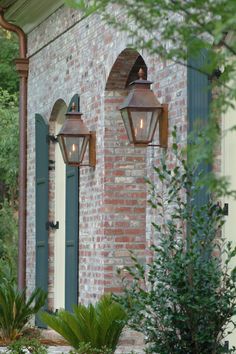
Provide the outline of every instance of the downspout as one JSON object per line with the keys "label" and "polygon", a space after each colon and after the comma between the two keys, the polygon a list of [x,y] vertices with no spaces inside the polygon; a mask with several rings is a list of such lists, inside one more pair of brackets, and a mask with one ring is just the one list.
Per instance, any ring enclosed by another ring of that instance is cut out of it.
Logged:
{"label": "downspout", "polygon": [[20,93],[19,102],[19,193],[18,216],[19,220],[18,233],[18,289],[23,290],[26,286],[26,199],[27,177],[27,90],[28,68],[29,61],[26,56],[27,54],[27,36],[21,28],[6,21],[4,17],[4,9],[0,7],[0,26],[9,31],[14,32],[18,35],[19,41],[19,58],[15,60],[16,65],[16,69],[19,74],[20,80],[19,95]]}

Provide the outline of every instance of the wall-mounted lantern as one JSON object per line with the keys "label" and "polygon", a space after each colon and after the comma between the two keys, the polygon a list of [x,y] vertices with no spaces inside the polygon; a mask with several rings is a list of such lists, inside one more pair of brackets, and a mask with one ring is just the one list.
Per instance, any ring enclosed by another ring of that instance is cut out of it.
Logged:
{"label": "wall-mounted lantern", "polygon": [[96,137],[95,133],[88,130],[83,121],[81,117],[82,113],[75,110],[75,103],[73,103],[71,112],[66,113],[67,118],[60,131],[57,136],[65,164],[72,166],[86,166],[83,162],[84,157],[87,146],[89,145],[89,162],[88,166],[95,167],[96,163]]}
{"label": "wall-mounted lantern", "polygon": [[160,104],[150,87],[152,82],[144,79],[144,71],[140,68],[138,75],[139,75],[139,79],[131,83],[131,89],[127,97],[120,108],[121,113],[127,133],[130,142],[136,146],[147,146],[152,142],[157,125],[159,120],[159,146],[163,147],[167,147],[168,133],[168,116],[167,105]]}

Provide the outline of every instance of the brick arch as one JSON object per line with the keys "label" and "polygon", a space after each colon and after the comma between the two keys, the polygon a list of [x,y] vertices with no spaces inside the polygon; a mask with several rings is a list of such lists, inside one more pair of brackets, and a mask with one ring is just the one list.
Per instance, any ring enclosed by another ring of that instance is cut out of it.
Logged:
{"label": "brick arch", "polygon": [[129,264],[130,260],[130,255],[129,250],[132,250],[139,257],[145,258],[146,239],[145,235],[146,229],[146,185],[144,178],[146,175],[146,149],[140,148],[134,148],[129,142],[121,116],[119,109],[128,92],[127,86],[131,82],[137,79],[137,74],[141,66],[147,73],[147,67],[142,57],[136,50],[130,49],[124,49],[115,61],[108,78],[104,98],[104,185],[103,189],[104,203],[104,238],[107,250],[109,250],[104,258],[104,292],[119,292],[123,290],[120,287],[120,280],[117,276],[116,271],[117,267]]}
{"label": "brick arch", "polygon": [[137,74],[140,67],[144,70],[146,77],[147,75],[147,67],[145,62],[139,52],[131,48],[127,48],[120,53],[115,62],[111,70],[107,81],[105,90],[108,91],[121,90],[126,89],[129,83],[137,79]]}
{"label": "brick arch", "polygon": [[58,117],[61,116],[65,114],[67,110],[67,106],[64,100],[63,99],[59,99],[54,103],[50,116],[49,121],[52,122],[56,122],[54,121],[58,120]]}

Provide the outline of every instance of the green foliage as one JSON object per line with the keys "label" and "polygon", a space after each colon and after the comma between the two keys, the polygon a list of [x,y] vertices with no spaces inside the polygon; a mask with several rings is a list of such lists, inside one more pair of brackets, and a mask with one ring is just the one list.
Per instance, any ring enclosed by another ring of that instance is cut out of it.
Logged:
{"label": "green foliage", "polygon": [[2,201],[5,197],[13,204],[16,199],[17,195],[17,187],[18,165],[18,133],[19,129],[18,120],[18,105],[16,95],[11,95],[6,91],[0,90],[0,113],[1,121],[0,144],[0,149],[1,153],[0,156],[0,172],[1,190],[0,197]]}
{"label": "green foliage", "polygon": [[[236,256],[236,248],[232,247],[231,243],[225,243],[221,236],[221,232],[224,221],[222,209],[210,199],[206,189],[201,191],[205,194],[205,201],[200,204],[197,200],[200,190],[196,183],[199,178],[198,166],[188,165],[178,150],[178,146],[174,142],[171,159],[164,152],[161,166],[155,168],[157,182],[149,181],[150,190],[150,203],[156,211],[158,222],[153,223],[156,239],[156,243],[151,248],[153,259],[146,267],[138,261],[136,257],[132,254],[133,266],[125,268],[132,280],[128,279],[124,272],[123,280],[125,289],[124,297],[115,297],[127,309],[129,318],[128,322],[129,326],[138,331],[144,333],[148,346],[147,353],[176,354],[215,354],[232,352],[223,347],[224,339],[236,326],[234,315],[236,311],[236,267],[232,268],[231,260]],[[171,161],[170,167],[166,161]]]}
{"label": "green foliage", "polygon": [[16,264],[17,244],[17,205],[18,185],[17,181],[18,177],[18,112],[17,104],[18,106],[16,95],[12,95],[0,88],[0,117],[1,121],[0,142],[0,152],[1,150],[0,159],[0,258],[3,257],[9,258]]}
{"label": "green foliage", "polygon": [[[77,350],[81,353],[88,353],[90,354],[100,350],[105,350],[106,347],[107,352],[114,353],[118,342],[119,337],[124,326],[124,321],[126,317],[126,313],[121,306],[113,301],[110,295],[104,295],[94,306],[91,304],[87,307],[83,305],[74,306],[74,311],[72,313],[62,310],[56,315],[51,315],[47,313],[43,313],[41,316],[42,320],[49,326],[61,335]],[[89,352],[82,352],[86,349]]]}
{"label": "green foliage", "polygon": [[15,35],[0,28],[0,44],[1,48],[0,53],[0,118],[1,122],[0,141],[0,229],[0,257],[6,257],[11,259],[16,264],[17,234],[17,196],[18,186],[17,182],[18,172],[18,133],[19,129],[18,124],[18,90],[19,80],[18,75],[15,69],[14,59],[18,56],[18,41]]}
{"label": "green foliage", "polygon": [[93,348],[90,343],[81,343],[80,346],[81,347],[77,350],[70,351],[70,354],[112,354],[112,353],[111,349],[106,349],[108,348],[104,347],[100,349]]}
{"label": "green foliage", "polygon": [[14,273],[16,273],[17,246],[17,241],[18,237],[17,232],[17,224],[18,226],[17,217],[17,213],[14,207],[10,206],[9,202],[6,200],[1,204],[0,215],[0,259],[7,259],[11,260],[14,269]]}
{"label": "green foliage", "polygon": [[27,349],[29,353],[38,354],[47,354],[47,347],[41,344],[37,339],[23,337],[19,339],[15,341],[14,341],[8,345],[7,349],[7,353],[10,354],[25,354]]}
{"label": "green foliage", "polygon": [[11,262],[9,259],[0,258],[0,275],[1,283],[4,284],[15,284],[16,280],[16,278],[15,271]]}
{"label": "green foliage", "polygon": [[[208,52],[209,61],[201,67],[190,67],[208,75],[210,88],[215,95],[211,105],[211,121],[208,127],[205,127],[208,143],[199,144],[195,153],[195,158],[201,158],[204,162],[208,161],[213,162],[214,158],[214,149],[221,135],[219,127],[219,117],[231,107],[235,106],[236,98],[236,38],[234,34],[236,29],[235,21],[236,5],[235,0],[214,1],[210,0],[125,0],[64,0],[68,5],[80,10],[85,17],[98,12],[104,21],[120,31],[125,31],[129,37],[133,47],[139,50],[145,49],[151,54],[157,55],[165,60],[169,60],[180,65],[188,65],[187,58],[197,58],[202,51]],[[236,194],[229,190],[229,184],[227,180],[210,173],[205,180],[210,187],[220,195]],[[110,9],[112,5],[120,6],[120,15]]]}
{"label": "green foliage", "polygon": [[[15,70],[15,66],[13,60],[18,56],[18,41],[15,35],[0,28],[0,41],[1,45],[0,58],[0,114],[1,122],[0,145],[0,194],[0,203],[7,200],[14,204],[17,197],[17,186],[18,164],[18,101],[17,97],[19,78],[18,80],[18,75]],[[1,207],[5,209],[5,206],[1,205]],[[8,208],[6,208],[6,212],[8,212]],[[0,231],[0,239],[2,235]]]}
{"label": "green foliage", "polygon": [[[146,49],[150,52],[175,61],[181,61],[187,59],[188,52],[182,48],[189,48],[190,53],[194,55],[198,54],[200,49],[205,48],[213,49],[211,53],[211,63],[204,69],[207,71],[212,69],[212,64],[216,69],[220,63],[224,63],[224,55],[236,55],[236,42],[234,37],[229,44],[226,40],[226,34],[231,31],[235,31],[235,17],[236,6],[234,0],[225,0],[212,2],[211,0],[190,0],[184,3],[180,0],[171,1],[165,0],[68,0],[64,0],[67,4],[82,11],[86,17],[95,12],[100,12],[105,20],[116,26],[121,30],[127,31],[134,41],[137,48],[141,47]],[[118,22],[113,16],[110,10],[110,4],[120,5],[123,12],[126,16],[123,20]],[[224,54],[219,51],[220,46],[228,52]],[[218,57],[213,51],[218,48]],[[230,63],[227,62],[227,68],[231,68]],[[204,16],[207,12],[208,17]]]}
{"label": "green foliage", "polygon": [[[39,311],[44,304],[47,296],[45,292],[40,289],[35,289],[26,301],[26,291],[18,291],[10,272],[7,273],[3,270],[5,277],[1,278],[0,289],[0,333],[2,338],[6,340],[13,340],[17,338],[21,335],[24,328],[27,323],[31,317]],[[12,280],[9,282],[9,275]]]}
{"label": "green foliage", "polygon": [[7,91],[12,94],[14,94],[18,91],[19,81],[18,75],[15,69],[14,61],[18,56],[18,41],[15,35],[0,28],[0,44],[1,48],[0,55],[0,88]]}

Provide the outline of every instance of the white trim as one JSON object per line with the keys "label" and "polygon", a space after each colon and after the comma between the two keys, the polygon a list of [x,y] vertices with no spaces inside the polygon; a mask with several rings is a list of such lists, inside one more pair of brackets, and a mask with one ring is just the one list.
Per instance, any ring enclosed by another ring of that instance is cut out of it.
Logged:
{"label": "white trim", "polygon": [[[66,169],[60,149],[58,142],[55,146],[55,220],[59,222],[59,229],[55,231],[54,250],[54,310],[66,307],[65,306],[65,225],[66,183]],[[55,132],[57,135],[62,126],[62,122],[59,115],[55,128]]]}

